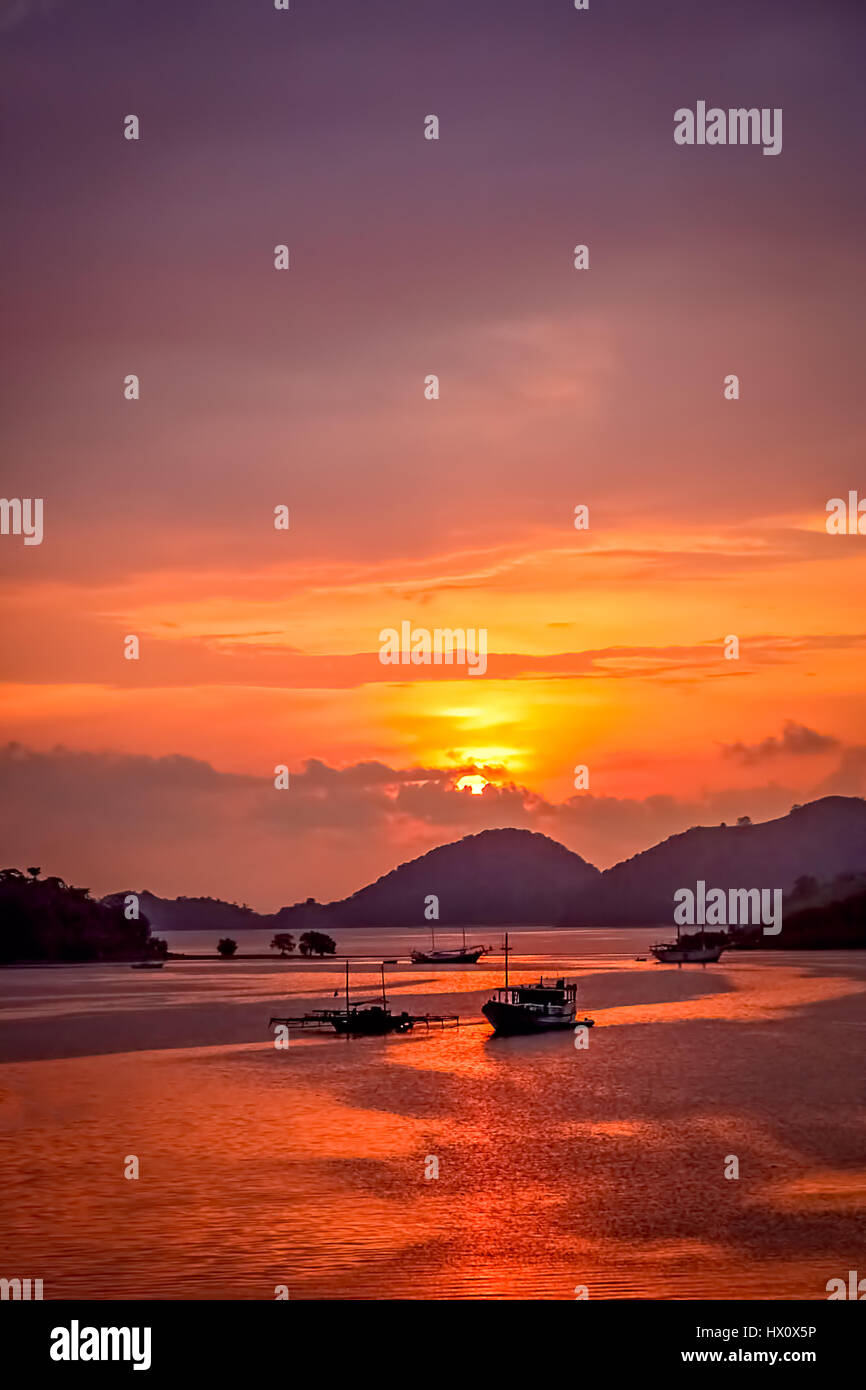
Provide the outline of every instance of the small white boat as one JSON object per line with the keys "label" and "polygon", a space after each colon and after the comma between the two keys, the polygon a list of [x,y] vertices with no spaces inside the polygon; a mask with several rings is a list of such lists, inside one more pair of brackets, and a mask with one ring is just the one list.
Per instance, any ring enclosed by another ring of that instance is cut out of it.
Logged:
{"label": "small white boat", "polygon": [[678,925],[676,942],[661,942],[653,944],[649,949],[659,963],[714,963],[719,960],[725,948],[723,943],[710,944],[705,941],[704,931],[682,938]]}

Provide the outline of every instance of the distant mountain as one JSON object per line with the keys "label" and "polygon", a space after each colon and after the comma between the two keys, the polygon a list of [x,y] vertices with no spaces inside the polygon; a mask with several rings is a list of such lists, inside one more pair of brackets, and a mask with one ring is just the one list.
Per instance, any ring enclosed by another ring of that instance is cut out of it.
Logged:
{"label": "distant mountain", "polygon": [[[814,879],[815,885],[866,873],[866,801],[860,798],[828,797],[791,810],[788,815],[766,823],[692,828],[602,872],[548,836],[519,829],[488,830],[437,848],[397,868],[345,899],[323,904],[311,899],[263,916],[245,906],[207,898],[161,899],[145,891],[139,894],[141,907],[156,932],[189,929],[236,932],[255,927],[279,931],[332,930],[336,928],[425,925],[425,900],[433,894],[438,898],[439,926],[646,924],[672,923],[674,893],[703,879],[709,888],[780,888],[789,896],[797,880]],[[823,901],[847,894],[824,887]],[[105,900],[113,905],[124,895],[116,894]]]}
{"label": "distant mountain", "polygon": [[146,918],[154,931],[201,930],[242,930],[255,926],[269,925],[272,919],[258,916],[251,908],[208,897],[165,899],[146,891],[128,890],[107,895],[101,902],[111,907],[121,907],[130,891],[139,898],[139,910]]}
{"label": "distant mountain", "polygon": [[[346,899],[320,908],[321,920],[333,927],[425,925],[425,902],[430,895],[438,898],[438,926],[465,925],[551,924],[569,910],[571,903],[600,878],[599,870],[546,835],[518,829],[493,829],[441,846],[397,868]],[[315,924],[307,920],[309,905],[284,909],[276,915],[280,929],[294,928],[303,916],[305,926]]]}
{"label": "distant mountain", "polygon": [[792,809],[786,816],[765,823],[691,828],[603,872],[590,892],[574,902],[559,924],[648,924],[672,921],[674,892],[704,879],[708,888],[781,888],[787,895],[798,878],[808,874],[821,881],[866,870],[866,801],[859,798],[829,797]]}
{"label": "distant mountain", "polygon": [[739,944],[740,948],[765,950],[782,949],[866,949],[866,892],[860,884],[854,892],[836,900],[789,912],[787,903],[782,932],[777,936],[764,936],[760,929],[746,932]]}
{"label": "distant mountain", "polygon": [[[488,830],[439,847],[399,867],[345,899],[322,905],[311,898],[271,914],[257,914],[248,907],[208,898],[163,899],[146,891],[139,891],[140,906],[156,932],[185,930],[242,931],[251,927],[293,932],[337,927],[424,926],[426,898],[438,897],[439,925],[552,924],[567,911],[574,898],[600,877],[599,870],[548,836],[520,829]],[[103,900],[111,906],[123,901],[125,893],[113,893]]]}

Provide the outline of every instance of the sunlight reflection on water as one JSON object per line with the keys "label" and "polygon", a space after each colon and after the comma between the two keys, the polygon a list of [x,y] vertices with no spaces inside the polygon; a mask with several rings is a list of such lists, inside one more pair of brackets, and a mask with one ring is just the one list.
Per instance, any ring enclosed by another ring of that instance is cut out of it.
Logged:
{"label": "sunlight reflection on water", "polygon": [[[493,1040],[477,1021],[480,1002],[501,980],[499,969],[443,970],[396,968],[389,974],[389,997],[417,1011],[458,1012],[472,1023],[458,1030],[379,1039],[304,1037],[280,1053],[267,1038],[267,1014],[286,999],[321,1004],[341,983],[339,968],[186,964],[132,986],[122,968],[4,972],[0,1029],[3,1054],[46,1059],[8,1062],[0,1071],[5,1259],[44,1277],[46,1297],[272,1298],[275,1284],[288,1283],[293,1298],[573,1298],[575,1285],[587,1284],[592,1297],[822,1298],[827,1279],[855,1265],[854,1230],[866,1207],[859,1059],[866,967],[854,954],[731,957],[709,970],[679,970],[587,955],[573,957],[583,1008],[598,1020],[586,1053],[575,1050],[571,1034]],[[123,1161],[131,1153],[141,1160],[139,1181],[123,1180]],[[724,1159],[733,1152],[740,1160],[740,1180],[724,1180]],[[424,1180],[427,1156],[439,1158],[439,1179]]]}

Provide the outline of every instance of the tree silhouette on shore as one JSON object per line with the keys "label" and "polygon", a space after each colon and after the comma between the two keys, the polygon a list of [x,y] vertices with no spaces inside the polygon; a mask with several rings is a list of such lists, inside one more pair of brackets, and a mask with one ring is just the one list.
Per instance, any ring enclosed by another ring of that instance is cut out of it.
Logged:
{"label": "tree silhouette on shore", "polygon": [[87,889],[72,886],[56,875],[39,879],[40,867],[30,866],[25,873],[14,867],[0,871],[0,963],[24,962],[83,962],[101,960],[132,960],[165,956],[167,943],[152,936],[148,919],[143,915],[128,916],[123,903],[103,903],[93,898]]}
{"label": "tree silhouette on shore", "polygon": [[301,934],[299,941],[299,948],[302,955],[317,955],[321,957],[327,954],[333,955],[336,950],[336,942],[328,935],[315,931],[309,931]]}

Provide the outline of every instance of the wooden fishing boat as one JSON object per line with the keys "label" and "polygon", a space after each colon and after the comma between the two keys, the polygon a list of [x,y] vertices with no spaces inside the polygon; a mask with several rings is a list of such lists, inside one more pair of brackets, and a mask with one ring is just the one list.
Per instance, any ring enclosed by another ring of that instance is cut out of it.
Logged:
{"label": "wooden fishing boat", "polygon": [[447,964],[475,964],[487,948],[483,946],[466,946],[466,930],[462,927],[462,948],[436,948],[435,941],[435,931],[431,927],[431,949],[427,951],[415,950],[411,952],[411,960],[415,963],[440,965]]}
{"label": "wooden fishing boat", "polygon": [[508,936],[506,932],[504,951],[505,957],[505,983],[482,1007],[482,1012],[492,1025],[496,1034],[508,1035],[544,1032],[580,1026],[594,1027],[594,1020],[588,1018],[580,1019],[576,1018],[577,982],[561,978],[548,982],[541,978],[537,983],[509,986],[508,975]]}

